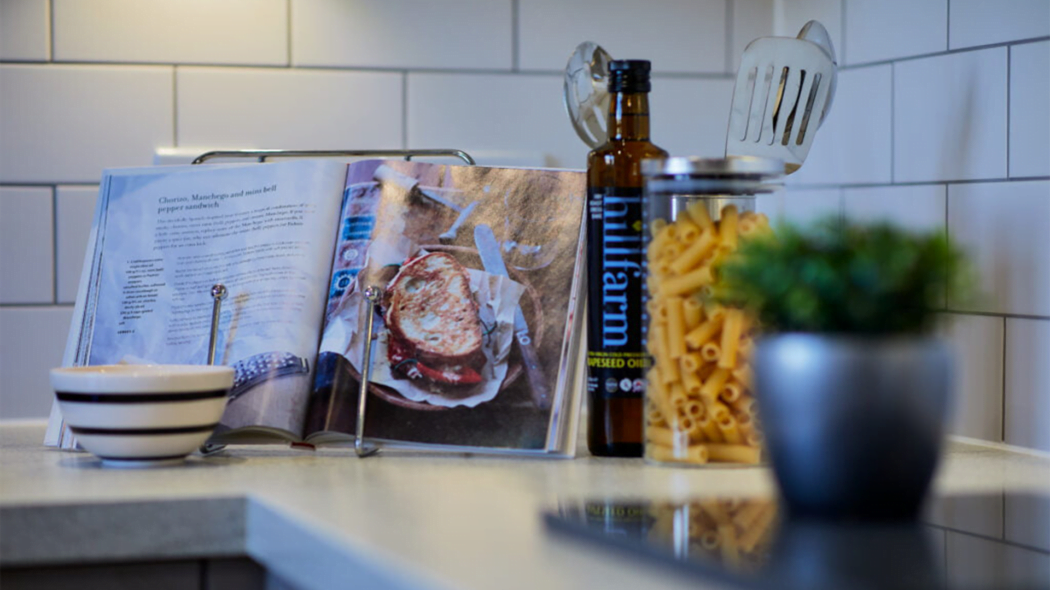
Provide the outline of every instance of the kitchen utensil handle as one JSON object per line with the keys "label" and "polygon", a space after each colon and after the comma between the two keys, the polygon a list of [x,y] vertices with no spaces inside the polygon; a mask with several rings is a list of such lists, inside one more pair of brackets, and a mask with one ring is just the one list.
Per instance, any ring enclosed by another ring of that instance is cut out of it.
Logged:
{"label": "kitchen utensil handle", "polygon": [[[533,400],[538,409],[545,411],[550,409],[551,405],[550,390],[536,351],[527,332],[520,332],[514,336],[518,342],[527,379],[530,385]],[[518,313],[521,313],[519,308]]]}

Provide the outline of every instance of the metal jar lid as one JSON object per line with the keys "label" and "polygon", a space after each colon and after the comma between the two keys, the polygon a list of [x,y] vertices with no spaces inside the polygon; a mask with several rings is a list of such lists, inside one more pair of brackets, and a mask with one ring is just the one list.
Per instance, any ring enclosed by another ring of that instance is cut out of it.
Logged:
{"label": "metal jar lid", "polygon": [[732,156],[724,158],[677,157],[642,160],[641,171],[646,180],[646,187],[652,192],[747,195],[772,192],[782,187],[784,172],[783,161],[778,159],[748,156]]}

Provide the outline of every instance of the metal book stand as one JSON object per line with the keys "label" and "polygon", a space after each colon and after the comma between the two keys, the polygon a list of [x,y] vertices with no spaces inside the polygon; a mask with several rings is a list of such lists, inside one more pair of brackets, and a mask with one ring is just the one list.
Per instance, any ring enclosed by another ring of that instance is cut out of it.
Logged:
{"label": "metal book stand", "polygon": [[[211,151],[199,156],[191,163],[195,165],[217,158],[254,158],[260,163],[271,157],[290,158],[353,157],[403,157],[406,161],[416,157],[441,157],[458,158],[468,165],[476,165],[475,160],[464,151],[452,149],[404,150],[296,150],[260,149],[248,150]],[[359,387],[354,446],[355,453],[361,458],[376,454],[381,448],[380,442],[366,440],[364,436],[364,426],[369,383],[372,366],[371,359],[375,310],[382,295],[382,287],[375,285],[366,285],[361,292],[367,302],[365,337],[362,355],[362,367]],[[215,301],[212,316],[208,363],[214,364],[214,347],[217,337],[220,301],[227,294],[224,285],[216,284],[211,293]],[[200,450],[204,454],[212,454],[222,450],[226,446],[206,443]]]}

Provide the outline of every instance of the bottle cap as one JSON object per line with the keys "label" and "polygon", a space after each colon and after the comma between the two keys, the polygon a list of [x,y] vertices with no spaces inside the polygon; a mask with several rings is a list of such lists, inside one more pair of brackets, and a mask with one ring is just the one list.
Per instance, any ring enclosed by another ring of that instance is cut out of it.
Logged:
{"label": "bottle cap", "polygon": [[609,63],[609,92],[623,93],[646,92],[651,91],[650,77],[651,63],[647,60],[614,60]]}

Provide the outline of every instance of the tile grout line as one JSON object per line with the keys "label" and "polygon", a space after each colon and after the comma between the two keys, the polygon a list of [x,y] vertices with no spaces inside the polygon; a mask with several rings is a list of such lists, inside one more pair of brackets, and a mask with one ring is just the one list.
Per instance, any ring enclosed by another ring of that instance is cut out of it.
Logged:
{"label": "tile grout line", "polygon": [[520,0],[511,0],[511,72],[520,72]]}
{"label": "tile grout line", "polygon": [[945,25],[946,29],[946,51],[950,50],[951,46],[950,40],[951,4],[951,0],[946,0],[946,21]]}
{"label": "tile grout line", "polygon": [[1000,442],[1006,442],[1006,394],[1007,390],[1006,386],[1007,366],[1007,328],[1008,324],[1006,316],[1002,318],[1003,334],[1001,357],[1001,398],[1000,402],[1001,410],[1001,423]]}
{"label": "tile grout line", "polygon": [[52,63],[54,60],[55,47],[54,20],[54,0],[49,0],[46,5],[48,10],[48,37],[49,53],[47,61]]}
{"label": "tile grout line", "polygon": [[408,72],[407,70],[402,73],[401,88],[401,121],[402,125],[401,134],[401,139],[402,149],[408,149]]}
{"label": "tile grout line", "polygon": [[51,305],[57,305],[59,300],[58,287],[59,270],[58,265],[58,254],[59,250],[58,243],[58,208],[57,185],[54,185],[51,190],[52,222],[52,246],[53,250],[52,263],[52,300]]}
{"label": "tile grout line", "polygon": [[177,74],[178,66],[172,67],[172,98],[173,102],[172,107],[172,135],[173,147],[179,147],[178,126],[178,93],[177,89],[178,79]]}
{"label": "tile grout line", "polygon": [[1006,75],[1006,176],[1010,177],[1010,149],[1011,111],[1011,80],[1012,58],[1012,47],[1008,46],[1007,49]]}
{"label": "tile grout line", "polygon": [[53,303],[47,302],[31,302],[29,303],[0,303],[0,309],[29,309],[33,308],[48,309],[61,309],[66,308],[71,309],[75,306],[75,302],[64,303],[62,302]]}
{"label": "tile grout line", "polygon": [[733,0],[725,0],[725,21],[724,25],[725,37],[725,54],[724,58],[725,66],[725,72],[728,74],[733,74],[732,68],[733,66],[733,49],[735,41],[734,28],[734,23],[735,13]]}
{"label": "tile grout line", "polygon": [[895,82],[896,74],[895,63],[891,63],[891,79],[890,90],[891,94],[890,99],[890,107],[891,122],[890,131],[891,171],[891,183],[895,183],[896,179],[895,174],[896,147],[895,142],[895,124],[896,112]]}
{"label": "tile grout line", "polygon": [[1043,316],[1031,314],[1020,314],[1001,312],[987,312],[975,310],[968,310],[954,309],[947,307],[939,312],[957,315],[961,315],[983,317],[992,317],[1008,319],[1019,319],[1037,321],[1050,321],[1050,316]]}
{"label": "tile grout line", "polygon": [[914,181],[870,183],[813,184],[809,183],[790,184],[785,187],[786,191],[799,190],[823,190],[894,187],[979,184],[1015,182],[1036,182],[1050,180],[1050,175],[1044,176],[1009,177],[974,179]]}
{"label": "tile grout line", "polygon": [[895,63],[939,57],[1006,47],[1044,42],[1050,40],[1050,36],[1042,36],[981,45],[913,55],[840,66],[839,70],[851,70],[884,65]]}
{"label": "tile grout line", "polygon": [[840,29],[842,36],[842,46],[839,50],[841,54],[841,63],[846,64],[847,62],[846,48],[847,20],[847,0],[840,0]]}
{"label": "tile grout line", "polygon": [[286,62],[288,68],[293,68],[292,55],[292,15],[291,0],[286,0]]}
{"label": "tile grout line", "polygon": [[[428,68],[333,66],[318,65],[289,67],[285,65],[259,64],[220,64],[200,62],[116,62],[94,61],[55,61],[47,62],[24,60],[0,59],[0,65],[42,65],[48,63],[55,65],[86,66],[105,66],[115,68],[158,67],[196,67],[214,69],[233,69],[318,72],[369,73],[410,73],[470,75],[521,76],[556,76],[560,79],[564,74],[564,70],[553,70],[541,69],[512,71],[507,69],[479,68]],[[728,74],[723,71],[693,72],[676,71],[666,72],[653,73],[653,79],[720,80],[735,80],[735,76]]]}
{"label": "tile grout line", "polygon": [[[951,246],[951,229],[949,223],[950,219],[949,206],[949,192],[950,194],[949,185],[943,185],[944,195],[944,237],[949,246]],[[949,284],[945,288],[943,293],[944,311],[947,312],[951,305]],[[948,281],[953,280],[953,277],[949,276]]]}

